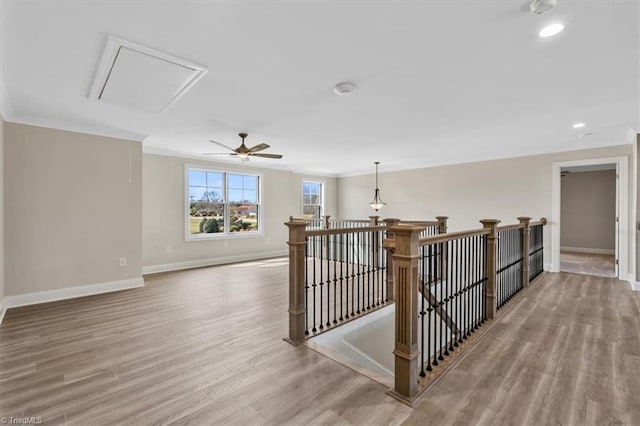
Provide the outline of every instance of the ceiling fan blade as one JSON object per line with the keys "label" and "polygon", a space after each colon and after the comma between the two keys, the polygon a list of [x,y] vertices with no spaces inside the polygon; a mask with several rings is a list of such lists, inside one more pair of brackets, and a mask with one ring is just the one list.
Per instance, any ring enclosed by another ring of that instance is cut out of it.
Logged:
{"label": "ceiling fan blade", "polygon": [[268,154],[252,153],[251,156],[267,158],[276,159],[280,159],[284,156],[283,155],[277,154]]}
{"label": "ceiling fan blade", "polygon": [[265,143],[261,143],[249,149],[249,152],[255,153],[256,152],[264,150],[270,147],[271,146]]}
{"label": "ceiling fan blade", "polygon": [[208,140],[211,142],[225,148],[235,152],[235,149],[228,146],[224,144],[213,140]]}

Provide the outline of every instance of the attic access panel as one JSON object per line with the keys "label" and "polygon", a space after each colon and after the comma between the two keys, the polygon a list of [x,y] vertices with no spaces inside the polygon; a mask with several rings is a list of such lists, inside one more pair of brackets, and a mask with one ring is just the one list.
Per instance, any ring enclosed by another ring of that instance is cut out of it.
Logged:
{"label": "attic access panel", "polygon": [[203,67],[185,60],[117,38],[110,35],[90,93],[88,98],[151,112],[160,112],[166,109],[176,101],[200,79],[208,71]]}

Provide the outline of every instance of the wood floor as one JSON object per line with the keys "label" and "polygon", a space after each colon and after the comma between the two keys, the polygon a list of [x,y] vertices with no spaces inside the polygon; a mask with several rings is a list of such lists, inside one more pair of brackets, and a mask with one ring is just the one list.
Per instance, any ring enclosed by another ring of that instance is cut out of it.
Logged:
{"label": "wood floor", "polygon": [[42,416],[47,424],[92,425],[192,424],[196,425],[311,424],[385,425],[390,424],[558,424],[571,425],[640,424],[640,314],[638,299],[627,283],[605,278],[563,273],[543,275],[512,311],[506,313],[479,344],[462,359],[456,369],[433,387],[415,410],[384,394],[387,388],[303,346],[294,347],[282,341],[287,331],[287,260],[277,259],[246,264],[207,268],[148,277],[144,288],[30,307],[9,310],[0,329],[0,416]]}
{"label": "wood floor", "polygon": [[594,275],[612,278],[615,277],[615,255],[596,254],[569,252],[561,252],[560,255],[561,271],[580,274]]}

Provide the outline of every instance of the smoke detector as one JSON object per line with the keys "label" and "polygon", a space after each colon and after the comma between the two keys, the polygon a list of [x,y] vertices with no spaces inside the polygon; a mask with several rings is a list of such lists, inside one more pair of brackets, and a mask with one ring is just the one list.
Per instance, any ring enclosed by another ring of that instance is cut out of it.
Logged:
{"label": "smoke detector", "polygon": [[341,83],[336,85],[333,89],[334,93],[335,93],[340,96],[347,96],[351,94],[355,88],[354,84],[344,82],[346,83]]}
{"label": "smoke detector", "polygon": [[557,0],[532,0],[530,4],[530,9],[532,13],[538,15],[545,14],[551,11],[557,4]]}

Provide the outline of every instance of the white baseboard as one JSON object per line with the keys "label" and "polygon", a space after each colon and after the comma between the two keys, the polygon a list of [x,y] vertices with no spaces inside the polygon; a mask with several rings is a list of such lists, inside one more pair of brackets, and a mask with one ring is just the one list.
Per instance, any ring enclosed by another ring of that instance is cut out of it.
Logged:
{"label": "white baseboard", "polygon": [[590,254],[598,254],[611,255],[615,255],[615,250],[611,249],[586,248],[574,247],[561,247],[561,252],[570,252]]}
{"label": "white baseboard", "polygon": [[552,264],[550,263],[544,263],[543,265],[543,269],[544,271],[548,271],[548,272],[553,270],[552,268]]}
{"label": "white baseboard", "polygon": [[632,281],[630,281],[631,286],[633,291],[639,291],[640,293],[640,282]]}
{"label": "white baseboard", "polygon": [[201,267],[212,266],[234,263],[248,261],[287,256],[288,254],[288,250],[279,250],[275,251],[265,252],[260,253],[221,257],[195,260],[156,265],[146,266],[142,267],[143,275],[155,273],[174,271]]}
{"label": "white baseboard", "polygon": [[17,295],[5,296],[4,301],[5,309],[68,299],[134,288],[144,286],[144,281],[142,277],[136,278],[95,284],[83,285],[47,291],[28,293]]}
{"label": "white baseboard", "polygon": [[2,298],[1,300],[0,298],[0,325],[1,325],[7,309],[6,302],[6,298]]}

